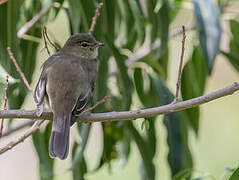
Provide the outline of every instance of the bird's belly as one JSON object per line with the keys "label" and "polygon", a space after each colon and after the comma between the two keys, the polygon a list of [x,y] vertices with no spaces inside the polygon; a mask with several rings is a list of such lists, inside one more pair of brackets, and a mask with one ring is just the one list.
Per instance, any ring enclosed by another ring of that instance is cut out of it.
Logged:
{"label": "bird's belly", "polygon": [[[66,67],[63,71],[56,68],[53,70],[48,73],[50,73],[47,79],[47,85],[46,89],[48,94],[51,106],[53,110],[56,105],[58,109],[60,105],[62,109],[66,109],[72,110],[77,100],[77,99],[80,95],[86,93],[83,91],[87,91],[89,82],[88,81],[85,77],[87,77],[84,73],[84,71],[81,71],[81,73],[74,73],[79,71],[70,70]],[[52,102],[56,102],[58,104],[52,104]]]}

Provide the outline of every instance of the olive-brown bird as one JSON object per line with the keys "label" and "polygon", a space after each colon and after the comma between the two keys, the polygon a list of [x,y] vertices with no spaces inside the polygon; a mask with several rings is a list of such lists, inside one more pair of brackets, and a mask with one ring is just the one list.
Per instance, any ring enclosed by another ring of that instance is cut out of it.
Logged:
{"label": "olive-brown bird", "polygon": [[70,127],[75,121],[77,117],[84,109],[86,107],[92,96],[95,84],[97,72],[97,65],[98,47],[105,45],[95,40],[95,39],[92,35],[83,33],[81,34],[76,34],[71,36],[60,51],[53,55],[45,61],[42,67],[42,72],[34,93],[34,99],[37,104],[38,109],[37,113],[38,117],[42,114],[44,105],[44,98],[48,96],[50,105],[53,112],[53,125],[51,135],[49,151],[51,157],[57,157],[64,160],[68,155],[69,149],[69,133]]}

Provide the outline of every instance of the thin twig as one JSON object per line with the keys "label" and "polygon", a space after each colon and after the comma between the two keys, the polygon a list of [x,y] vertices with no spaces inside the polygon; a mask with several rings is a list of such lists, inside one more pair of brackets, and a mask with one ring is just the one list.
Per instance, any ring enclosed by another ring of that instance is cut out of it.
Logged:
{"label": "thin twig", "polygon": [[[9,78],[7,74],[6,77],[6,84],[5,91],[4,106],[4,110],[7,110],[7,106],[8,92],[8,87],[9,83],[8,78]],[[2,137],[2,133],[4,124],[4,118],[2,118],[0,130],[0,137]]]}
{"label": "thin twig", "polygon": [[[161,42],[160,40],[156,40],[151,46],[151,47],[138,50],[140,51],[135,52],[133,56],[125,60],[126,67],[127,66],[128,66],[133,63],[133,62],[138,61],[149,55],[151,52],[157,49],[161,46]],[[169,39],[171,39],[177,36],[182,34],[183,33],[181,28],[176,28],[169,32]],[[196,28],[196,26],[195,24],[192,24],[185,26],[185,31],[187,31],[192,30]]]}
{"label": "thin twig", "polygon": [[[101,122],[121,120],[133,120],[139,118],[144,118],[151,117],[163,114],[167,114],[187,109],[195,107],[225,96],[232,95],[234,92],[239,91],[239,82],[236,82],[228,86],[218,90],[199,97],[184,101],[179,102],[173,104],[171,103],[167,105],[151,108],[143,109],[128,111],[113,112],[99,113],[83,113],[78,117],[77,122]],[[50,109],[45,109],[41,116],[39,117],[36,116],[37,110],[14,110],[0,111],[0,118],[19,118],[20,121],[22,118],[31,119],[44,119],[53,120],[53,114]]]}
{"label": "thin twig", "polygon": [[24,74],[21,70],[18,64],[17,63],[16,59],[14,57],[10,47],[8,47],[7,50],[10,58],[14,64],[16,68],[16,69],[20,75],[26,86],[28,90],[32,93],[32,89],[29,84]]}
{"label": "thin twig", "polygon": [[10,135],[18,131],[19,130],[20,130],[33,124],[35,121],[31,120],[27,121],[26,122],[19,125],[13,128],[11,128],[6,131],[2,133],[2,138]]}
{"label": "thin twig", "polygon": [[44,34],[47,39],[51,45],[51,46],[55,48],[56,51],[59,51],[59,49],[50,39],[48,35],[46,26],[44,26],[45,31],[43,32],[46,34]]}
{"label": "thin twig", "polygon": [[52,4],[51,4],[47,6],[42,8],[40,12],[37,14],[28,22],[22,27],[21,27],[17,33],[17,37],[20,38],[22,38],[30,28],[34,26],[37,21],[43,16],[45,15],[48,10],[52,7]]}
{"label": "thin twig", "polygon": [[85,113],[91,111],[101,104],[103,104],[106,100],[108,97],[109,96],[105,96],[104,98],[97,102],[91,107],[83,111],[83,113]]}
{"label": "thin twig", "polygon": [[93,16],[91,26],[88,33],[91,34],[93,34],[95,27],[95,26],[97,22],[97,20],[100,15],[100,10],[103,6],[103,5],[102,1],[100,4],[99,2],[97,9],[96,7],[94,18]]}
{"label": "thin twig", "polygon": [[182,26],[183,39],[182,40],[182,46],[181,55],[179,69],[178,74],[178,78],[176,86],[176,93],[175,98],[173,102],[174,103],[178,102],[179,91],[181,86],[181,82],[182,70],[183,62],[185,47],[185,41],[186,37],[185,32],[185,26]]}
{"label": "thin twig", "polygon": [[16,140],[14,141],[9,142],[8,144],[1,148],[0,149],[0,154],[1,154],[11,149],[17,145],[18,144],[22,142],[33,133],[38,130],[40,126],[44,121],[45,120],[39,120],[35,122],[32,127],[28,129],[25,133]]}
{"label": "thin twig", "polygon": [[47,35],[46,31],[46,27],[44,26],[42,31],[42,35],[44,40],[45,47],[49,56],[51,56],[50,52],[48,48],[46,37],[46,33]]}

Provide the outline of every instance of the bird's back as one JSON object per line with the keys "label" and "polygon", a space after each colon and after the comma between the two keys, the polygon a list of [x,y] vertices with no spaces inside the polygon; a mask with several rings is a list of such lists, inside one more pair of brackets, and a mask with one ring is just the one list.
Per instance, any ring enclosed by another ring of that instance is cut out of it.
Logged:
{"label": "bird's back", "polygon": [[[78,97],[83,94],[86,94],[90,87],[92,81],[95,81],[97,64],[96,60],[88,60],[74,56],[61,54],[57,54],[52,58],[57,58],[57,62],[56,60],[49,66],[45,70],[47,74],[47,93],[50,98],[49,99],[53,102],[61,102],[67,99],[68,105],[64,103],[64,107],[58,107],[62,105],[56,104],[51,104],[53,111],[54,111],[56,105],[58,110],[59,109],[65,110],[66,106],[71,111],[75,104]],[[89,72],[89,68],[92,69],[92,72]],[[93,73],[94,71],[95,75],[90,74],[88,73]],[[67,86],[70,84],[72,86]]]}

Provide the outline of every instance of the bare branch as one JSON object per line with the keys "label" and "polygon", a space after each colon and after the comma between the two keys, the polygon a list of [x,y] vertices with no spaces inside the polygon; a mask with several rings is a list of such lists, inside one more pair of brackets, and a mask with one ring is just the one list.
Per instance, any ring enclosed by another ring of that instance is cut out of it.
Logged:
{"label": "bare branch", "polygon": [[24,74],[21,70],[18,64],[17,63],[16,59],[14,57],[10,47],[8,47],[7,50],[10,58],[14,64],[16,68],[16,69],[20,75],[29,91],[32,93],[32,89],[29,84]]}
{"label": "bare branch", "polygon": [[45,32],[44,36],[45,35],[44,39],[46,37],[49,42],[50,43],[52,47],[54,47],[56,51],[59,51],[59,49],[50,39],[48,35],[46,26],[44,26]]}
{"label": "bare branch", "polygon": [[28,120],[30,121],[27,121],[16,127],[8,129],[8,130],[4,132],[4,130],[2,136],[1,138],[8,136],[16,132],[17,131],[29,126],[33,124],[35,122],[32,120]]}
{"label": "bare branch", "polygon": [[185,41],[186,37],[185,32],[185,26],[182,26],[183,39],[182,40],[182,46],[181,55],[179,68],[178,75],[178,79],[176,85],[176,93],[175,98],[173,102],[174,103],[178,102],[179,91],[181,86],[181,80],[182,72],[183,60],[185,48]]}
{"label": "bare branch", "polygon": [[42,8],[40,12],[37,14],[28,22],[22,27],[21,27],[17,33],[17,37],[20,38],[22,38],[30,28],[34,26],[37,21],[52,7],[52,4],[51,4],[47,6]]}
{"label": "bare branch", "polygon": [[109,96],[105,96],[104,98],[97,102],[96,103],[96,104],[89,108],[83,111],[83,113],[85,113],[91,111],[101,104],[105,102],[108,97]]}
{"label": "bare branch", "polygon": [[7,145],[1,148],[0,149],[0,154],[1,154],[11,149],[21,142],[22,142],[33,133],[38,130],[40,126],[44,121],[45,120],[38,120],[40,121],[36,121],[31,128],[30,128],[21,136],[16,140],[14,141],[9,142]]}
{"label": "bare branch", "polygon": [[[174,104],[170,104],[158,107],[144,109],[128,111],[115,112],[97,113],[84,113],[78,117],[77,121],[80,122],[103,122],[107,121],[126,120],[133,120],[139,118],[144,118],[151,117],[163,114],[167,114],[195,107],[225,96],[230,95],[239,90],[239,82],[236,82],[226,87],[199,97],[184,101],[179,102]],[[49,110],[44,110],[43,114],[39,117],[37,117],[36,112],[36,110],[12,110],[0,111],[0,118],[16,118],[39,119],[45,119],[52,120],[53,116],[52,112],[48,109]]]}
{"label": "bare branch", "polygon": [[46,36],[47,38],[47,32],[45,31],[47,31],[45,26],[44,25],[42,32],[43,39],[44,41],[45,47],[49,56],[51,56],[47,43]]}
{"label": "bare branch", "polygon": [[97,9],[96,7],[94,18],[93,16],[91,26],[88,33],[91,34],[93,34],[95,27],[95,26],[97,22],[97,20],[100,15],[100,10],[103,6],[103,5],[102,1],[100,4],[99,2]]}
{"label": "bare branch", "polygon": [[[6,84],[5,91],[4,106],[3,105],[4,108],[2,109],[7,110],[7,105],[8,91],[8,83],[9,85],[8,79],[8,75],[6,75]],[[4,123],[4,118],[2,118],[0,130],[0,136],[1,138],[2,134]]]}

